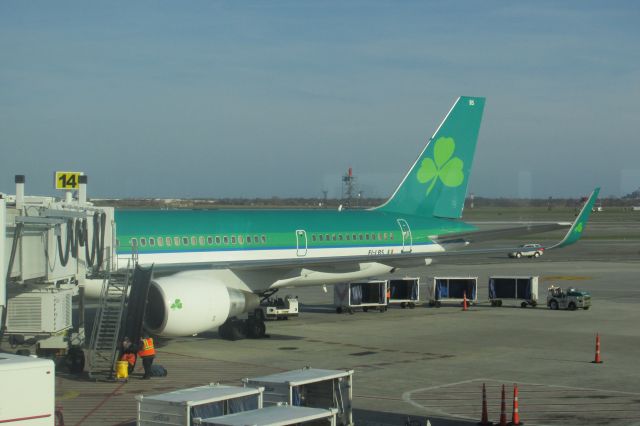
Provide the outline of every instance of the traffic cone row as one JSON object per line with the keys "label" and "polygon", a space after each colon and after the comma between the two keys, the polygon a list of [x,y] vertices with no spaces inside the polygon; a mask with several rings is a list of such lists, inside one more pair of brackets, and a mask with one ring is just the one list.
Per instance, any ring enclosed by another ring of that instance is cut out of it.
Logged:
{"label": "traffic cone row", "polygon": [[[506,396],[505,387],[503,383],[501,394],[501,406],[500,419],[498,425],[503,426],[511,425],[516,426],[523,425],[520,419],[519,413],[518,390],[517,384],[514,384],[513,404],[512,421],[507,424],[506,403]],[[488,415],[486,395],[486,387],[484,383],[483,384],[482,414],[481,421],[477,424],[481,426],[492,425],[494,424],[488,420]]]}

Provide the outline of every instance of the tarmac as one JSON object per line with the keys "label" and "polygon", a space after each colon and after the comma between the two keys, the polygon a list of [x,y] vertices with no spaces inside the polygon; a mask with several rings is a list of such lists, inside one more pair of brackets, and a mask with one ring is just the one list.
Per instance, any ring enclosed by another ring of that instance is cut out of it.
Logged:
{"label": "tarmac", "polygon": [[[257,340],[223,341],[214,332],[197,336],[159,341],[156,362],[168,369],[168,377],[141,381],[141,365],[127,382],[97,382],[59,372],[56,381],[56,403],[62,407],[66,425],[136,424],[136,394],[153,394],[210,383],[239,384],[242,378],[307,367],[354,370],[354,416],[356,425],[404,425],[408,417],[413,424],[450,425],[475,425],[481,418],[483,382],[487,387],[489,421],[499,422],[500,388],[507,387],[507,419],[511,421],[513,384],[518,384],[520,417],[526,425],[640,425],[640,375],[637,364],[640,359],[640,245],[637,240],[585,240],[570,248],[549,252],[538,259],[509,259],[503,256],[439,258],[430,267],[401,270],[394,275],[421,277],[421,298],[424,302],[426,284],[436,276],[477,276],[479,303],[465,312],[457,303],[434,308],[425,303],[411,310],[391,306],[387,312],[358,312],[352,315],[335,313],[331,286],[326,294],[321,287],[284,290],[280,293],[297,295],[302,305],[300,317],[284,321],[267,322],[268,338]],[[542,306],[523,308],[514,303],[492,308],[487,301],[487,279],[488,275],[539,275]],[[547,285],[574,286],[591,292],[593,305],[590,310],[552,311],[544,306]],[[594,364],[596,332],[600,335],[603,364]]]}

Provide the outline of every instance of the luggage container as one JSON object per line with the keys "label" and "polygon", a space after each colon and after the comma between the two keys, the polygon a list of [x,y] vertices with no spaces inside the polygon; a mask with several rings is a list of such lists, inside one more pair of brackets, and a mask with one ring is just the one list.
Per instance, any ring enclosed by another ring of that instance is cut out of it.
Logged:
{"label": "luggage container", "polygon": [[526,308],[528,304],[533,307],[537,306],[538,298],[538,276],[489,276],[488,289],[489,299],[492,306],[502,306],[504,300],[510,300],[515,302],[519,302],[521,307]]}
{"label": "luggage container", "polygon": [[337,408],[337,424],[345,426],[353,424],[352,409],[352,382],[353,370],[329,370],[309,368],[300,369],[256,378],[243,379],[244,383],[250,386],[259,386],[264,387],[264,405],[269,406],[284,403],[294,406],[321,408]]}
{"label": "luggage container", "polygon": [[409,307],[410,308],[414,308],[419,300],[419,278],[407,278],[400,279],[394,279],[388,280],[388,289],[390,293],[390,297],[387,304],[393,305],[391,304],[399,305],[403,308]]}
{"label": "luggage container", "polygon": [[376,309],[383,313],[386,309],[387,305],[386,295],[387,291],[387,281],[377,280],[347,283],[342,283],[334,285],[334,303],[337,313],[347,312],[352,313],[356,310],[360,309],[365,312],[371,309]]}
{"label": "luggage container", "polygon": [[466,294],[467,303],[473,305],[477,303],[477,277],[434,277],[433,282],[429,289],[428,300],[430,306],[440,307],[443,302],[462,303]]}
{"label": "luggage container", "polygon": [[183,389],[161,394],[148,396],[140,395],[136,396],[138,408],[137,421],[137,426],[150,425],[169,425],[192,426],[194,418],[210,418],[262,408],[263,404],[263,394],[264,388],[259,387],[235,386],[228,386],[217,384],[211,384],[192,388]]}
{"label": "luggage container", "polygon": [[38,425],[54,425],[55,416],[55,366],[52,360],[0,353],[0,423],[5,424],[27,425],[31,426]]}
{"label": "luggage container", "polygon": [[281,405],[229,415],[213,418],[195,419],[194,425],[217,426],[266,426],[313,425],[336,426],[336,409],[324,409]]}

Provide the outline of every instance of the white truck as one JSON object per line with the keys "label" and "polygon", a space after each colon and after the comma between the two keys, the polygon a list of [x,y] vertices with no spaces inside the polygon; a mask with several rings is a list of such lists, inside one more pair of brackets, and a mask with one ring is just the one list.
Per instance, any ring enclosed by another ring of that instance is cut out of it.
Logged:
{"label": "white truck", "polygon": [[261,304],[265,319],[270,320],[288,319],[290,317],[298,316],[299,312],[299,303],[298,298],[290,295],[288,295],[284,298],[279,297],[277,298],[273,297],[266,300]]}
{"label": "white truck", "polygon": [[591,294],[585,291],[573,288],[569,288],[565,290],[559,287],[553,286],[548,287],[547,302],[547,306],[553,310],[562,309],[575,310],[582,307],[584,310],[588,310],[591,305]]}

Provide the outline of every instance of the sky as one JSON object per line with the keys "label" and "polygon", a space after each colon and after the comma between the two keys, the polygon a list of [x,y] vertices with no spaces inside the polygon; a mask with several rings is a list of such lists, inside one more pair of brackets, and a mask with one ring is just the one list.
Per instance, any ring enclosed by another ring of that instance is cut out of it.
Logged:
{"label": "sky", "polygon": [[88,175],[89,197],[320,197],[325,189],[331,198],[341,196],[341,177],[351,166],[364,196],[385,197],[391,194],[459,95],[484,96],[487,101],[469,188],[478,197],[577,197],[600,185],[604,196],[621,196],[640,187],[640,24],[640,3],[633,1],[227,1],[41,1],[1,0],[0,15],[0,192],[15,193],[14,174],[26,174],[26,194],[52,195],[54,170],[82,171]]}

